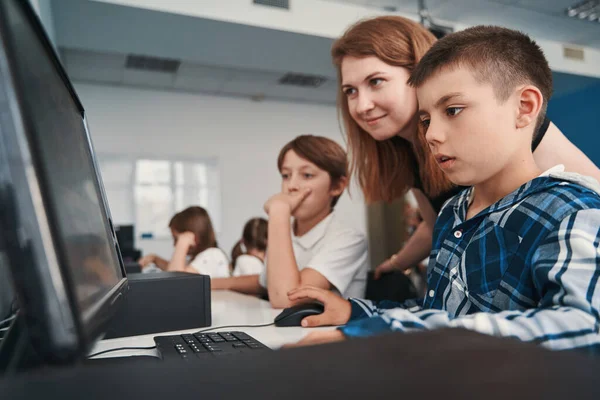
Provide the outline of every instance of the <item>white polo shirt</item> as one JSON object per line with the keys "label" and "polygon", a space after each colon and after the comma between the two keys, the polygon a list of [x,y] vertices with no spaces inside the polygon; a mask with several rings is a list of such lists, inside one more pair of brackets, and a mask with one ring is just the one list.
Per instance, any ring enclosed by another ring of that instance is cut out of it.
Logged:
{"label": "white polo shirt", "polygon": [[[334,290],[344,298],[353,297],[363,298],[365,294],[368,268],[367,241],[363,234],[345,226],[337,219],[334,211],[307,233],[299,237],[295,236],[292,229],[292,243],[296,262],[300,271],[305,268],[312,268],[321,274],[334,286]],[[259,283],[266,288],[267,284],[266,267],[259,277]]]}
{"label": "white polo shirt", "polygon": [[243,254],[236,259],[235,267],[233,271],[233,276],[256,275],[262,273],[265,268],[263,261],[253,255]]}
{"label": "white polo shirt", "polygon": [[221,249],[215,247],[213,248],[208,248],[197,255],[188,265],[193,268],[201,274],[210,276],[212,278],[219,278],[230,277],[229,262],[228,258]]}

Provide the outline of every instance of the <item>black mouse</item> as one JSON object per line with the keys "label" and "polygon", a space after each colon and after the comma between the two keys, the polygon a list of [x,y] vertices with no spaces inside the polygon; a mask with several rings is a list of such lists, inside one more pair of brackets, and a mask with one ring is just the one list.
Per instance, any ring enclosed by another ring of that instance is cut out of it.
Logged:
{"label": "black mouse", "polygon": [[281,327],[296,326],[301,326],[302,319],[308,316],[321,314],[324,310],[324,306],[320,303],[316,302],[309,302],[300,304],[284,309],[280,314],[275,317],[275,326]]}

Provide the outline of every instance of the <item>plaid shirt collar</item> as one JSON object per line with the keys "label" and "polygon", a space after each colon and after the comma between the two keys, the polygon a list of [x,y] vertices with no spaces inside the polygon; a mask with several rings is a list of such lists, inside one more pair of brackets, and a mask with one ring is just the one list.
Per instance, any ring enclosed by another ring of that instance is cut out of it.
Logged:
{"label": "plaid shirt collar", "polygon": [[[474,218],[484,217],[485,216],[513,206],[529,196],[542,190],[546,190],[553,182],[547,178],[560,173],[564,171],[564,165],[557,165],[540,174],[540,176],[524,184],[511,193],[505,196],[497,202],[478,213]],[[455,225],[465,222],[468,209],[474,199],[475,187],[470,187],[462,192],[450,201],[454,210],[455,218]],[[553,184],[559,185],[564,183],[558,181]]]}

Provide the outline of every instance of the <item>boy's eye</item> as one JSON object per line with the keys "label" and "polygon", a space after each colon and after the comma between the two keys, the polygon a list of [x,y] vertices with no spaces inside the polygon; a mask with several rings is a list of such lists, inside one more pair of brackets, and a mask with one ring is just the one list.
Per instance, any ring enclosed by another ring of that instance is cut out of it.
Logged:
{"label": "boy's eye", "polygon": [[350,96],[356,93],[356,89],[354,88],[349,87],[344,89],[343,90],[343,91],[346,96]]}
{"label": "boy's eye", "polygon": [[447,115],[451,116],[455,116],[459,114],[463,109],[462,107],[450,107],[446,109],[446,111]]}

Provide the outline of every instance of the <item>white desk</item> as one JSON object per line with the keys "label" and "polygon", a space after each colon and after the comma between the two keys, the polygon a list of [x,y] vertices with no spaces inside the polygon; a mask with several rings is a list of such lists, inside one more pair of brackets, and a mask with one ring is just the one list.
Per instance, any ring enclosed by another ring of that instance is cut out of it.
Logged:
{"label": "white desk", "polygon": [[[267,301],[230,291],[214,290],[211,294],[212,327],[231,325],[259,325],[273,322],[276,315],[280,313],[282,309],[273,309]],[[273,326],[254,328],[229,328],[217,329],[210,332],[229,331],[243,331],[274,350],[285,344],[297,342],[308,333],[317,330],[331,330],[335,327],[308,328],[296,327],[277,327]],[[169,335],[185,333],[193,333],[206,328],[196,328],[182,331],[166,332],[98,341],[90,352],[90,354],[109,349],[124,347],[150,347],[155,345],[153,338],[160,335]],[[106,357],[119,357],[137,355],[151,355],[158,356],[157,349],[151,350],[126,350],[107,353],[97,356],[97,358]]]}

